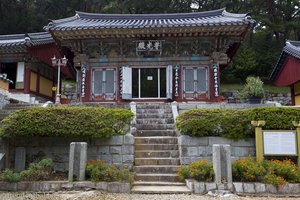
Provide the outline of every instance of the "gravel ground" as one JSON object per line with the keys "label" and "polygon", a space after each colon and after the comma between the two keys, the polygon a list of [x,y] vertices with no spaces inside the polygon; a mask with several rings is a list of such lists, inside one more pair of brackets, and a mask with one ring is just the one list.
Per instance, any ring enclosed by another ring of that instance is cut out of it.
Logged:
{"label": "gravel ground", "polygon": [[279,198],[275,197],[242,197],[234,195],[230,195],[221,197],[214,197],[207,195],[199,196],[201,195],[187,195],[181,194],[159,195],[155,194],[151,195],[137,194],[119,194],[103,193],[95,191],[71,191],[67,192],[43,193],[0,193],[0,200],[213,200],[217,199],[228,200],[247,200],[251,199],[258,200],[269,200],[273,199],[280,200],[295,200],[300,198],[294,198],[290,197],[282,198],[284,197]]}

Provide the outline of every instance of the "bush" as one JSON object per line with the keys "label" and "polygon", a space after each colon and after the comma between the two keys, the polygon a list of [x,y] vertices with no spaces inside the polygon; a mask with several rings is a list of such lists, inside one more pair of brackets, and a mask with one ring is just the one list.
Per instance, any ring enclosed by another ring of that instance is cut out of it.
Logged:
{"label": "bush", "polygon": [[6,171],[5,169],[2,175],[3,181],[12,182],[19,182],[21,179],[21,177],[19,173],[15,173],[14,171],[10,169],[6,169]]}
{"label": "bush", "polygon": [[258,162],[254,161],[252,157],[248,157],[247,159],[235,161],[232,166],[233,178],[234,181],[253,182],[263,182],[268,184],[272,184],[277,187],[281,186],[288,182],[299,183],[300,181],[300,170],[292,161],[288,160],[281,161],[277,160],[266,160],[262,162]]}
{"label": "bush", "polygon": [[56,107],[52,108],[36,108],[21,110],[12,114],[5,118],[2,122],[5,126],[0,131],[0,137],[9,137],[9,138],[21,136],[27,137],[30,136],[76,137],[104,138],[108,138],[114,135],[123,134],[125,125],[130,123],[133,114],[130,110],[124,109],[118,109],[95,107]]}
{"label": "bush", "polygon": [[199,181],[202,181],[211,182],[214,180],[214,176],[213,165],[206,160],[200,160],[198,161],[197,161],[190,163],[188,167],[184,166],[181,166],[178,171],[178,173],[180,181],[184,181],[187,178],[193,178]]}
{"label": "bush", "polygon": [[186,179],[191,177],[190,174],[189,168],[186,166],[180,166],[178,170],[178,173],[177,173],[179,177],[179,181],[184,182],[185,180]]}
{"label": "bush", "polygon": [[284,129],[289,130],[294,128],[292,121],[300,121],[300,114],[299,109],[295,108],[264,107],[260,108],[248,109],[241,110],[235,109],[192,109],[185,112],[181,114],[177,117],[176,124],[177,128],[181,131],[182,134],[186,134],[192,136],[200,137],[207,136],[219,136],[237,140],[251,138],[255,137],[255,133],[254,128],[251,124],[251,120],[265,120],[266,122],[265,129],[272,130]]}
{"label": "bush", "polygon": [[102,160],[98,161],[94,160],[87,162],[86,169],[86,175],[88,179],[95,182],[104,181],[108,182],[121,181],[127,181],[131,183],[132,184],[134,180],[134,173],[130,172],[130,170],[126,169],[119,169],[117,168],[113,165],[108,165]]}
{"label": "bush", "polygon": [[263,86],[263,82],[261,81],[259,77],[254,77],[248,76],[250,77],[247,77],[245,86],[244,87],[241,92],[241,98],[244,99],[252,97],[261,98],[263,98],[265,93]]}
{"label": "bush", "polygon": [[233,180],[237,181],[248,182],[261,181],[263,180],[263,176],[265,176],[267,171],[266,170],[261,164],[256,162],[253,158],[249,157],[243,160],[238,160],[233,163],[232,168]]}
{"label": "bush", "polygon": [[20,174],[22,180],[27,181],[36,181],[49,180],[50,177],[51,179],[51,175],[53,171],[53,167],[54,167],[52,159],[44,159],[37,163],[31,163],[27,170],[22,171]]}

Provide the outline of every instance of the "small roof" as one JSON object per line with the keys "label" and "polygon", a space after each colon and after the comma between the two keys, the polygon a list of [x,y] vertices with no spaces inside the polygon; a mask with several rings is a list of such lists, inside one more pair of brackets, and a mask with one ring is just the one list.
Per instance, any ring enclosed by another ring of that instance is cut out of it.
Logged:
{"label": "small roof", "polygon": [[145,28],[176,27],[204,26],[221,25],[246,25],[253,24],[256,22],[245,14],[237,14],[229,13],[224,9],[220,9],[216,10],[201,12],[183,13],[161,14],[99,14],[79,12],[77,10],[75,16],[63,19],[57,20],[52,20],[48,25],[44,27],[46,31],[47,30],[54,30],[58,31],[69,30],[96,29],[117,29],[128,28],[132,29]]}
{"label": "small roof", "polygon": [[47,44],[54,43],[54,41],[50,33],[46,32],[40,32],[36,33],[21,34],[7,35],[0,35],[0,52],[25,52],[27,47],[35,46]]}
{"label": "small roof", "polygon": [[291,85],[300,80],[300,41],[286,41],[286,44],[282,51],[282,52],[270,76],[270,80],[272,80],[275,85],[280,86],[287,86]]}
{"label": "small roof", "polygon": [[273,81],[277,78],[281,71],[285,61],[285,59],[287,56],[291,56],[297,59],[300,59],[300,41],[293,41],[289,40],[285,42],[287,43],[286,44],[282,51],[282,52],[278,60],[276,65],[273,70],[270,76],[270,79]]}

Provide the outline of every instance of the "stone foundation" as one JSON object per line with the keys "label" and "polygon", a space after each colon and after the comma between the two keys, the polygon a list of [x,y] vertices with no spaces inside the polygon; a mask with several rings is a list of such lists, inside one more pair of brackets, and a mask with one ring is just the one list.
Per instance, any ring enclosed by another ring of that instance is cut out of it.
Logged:
{"label": "stone foundation", "polygon": [[300,195],[300,183],[289,183],[282,186],[278,188],[270,184],[258,183],[251,183],[235,182],[232,184],[218,184],[211,182],[212,183],[204,182],[199,182],[192,179],[187,179],[186,182],[187,187],[194,193],[199,194],[205,194],[210,191],[219,190],[228,190],[237,194],[244,195],[250,194],[253,195],[262,195],[267,194],[282,195],[296,196]]}
{"label": "stone foundation", "polygon": [[255,155],[255,139],[243,140],[235,141],[220,137],[192,137],[185,135],[180,135],[179,139],[180,161],[182,165],[187,165],[197,160],[207,160],[212,161],[212,144],[226,144],[231,145],[231,153],[232,161],[245,158],[250,155],[254,157]]}
{"label": "stone foundation", "polygon": [[[87,161],[92,160],[103,160],[110,164],[114,164],[118,167],[132,168],[134,160],[134,137],[129,134],[122,136],[114,136],[109,139],[73,139],[59,138],[41,137],[19,138],[15,140],[15,147],[24,147],[26,150],[26,165],[37,160],[44,158],[52,158],[54,162],[54,169],[57,171],[68,171],[70,144],[72,142],[87,142]],[[12,158],[10,162],[15,162]],[[12,152],[14,148],[10,148]]]}
{"label": "stone foundation", "polygon": [[98,183],[88,181],[78,182],[56,181],[45,181],[31,182],[27,182],[23,181],[25,182],[12,183],[4,182],[0,182],[0,191],[7,191],[18,192],[22,191],[31,192],[44,192],[77,190],[91,190],[91,189],[110,192],[113,193],[130,193],[131,189],[130,183],[122,182],[96,182]]}

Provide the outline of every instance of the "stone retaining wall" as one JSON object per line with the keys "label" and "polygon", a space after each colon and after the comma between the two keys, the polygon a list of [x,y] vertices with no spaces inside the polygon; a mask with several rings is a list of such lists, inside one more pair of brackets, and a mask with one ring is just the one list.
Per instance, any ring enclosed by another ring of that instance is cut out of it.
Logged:
{"label": "stone retaining wall", "polygon": [[212,161],[212,144],[227,144],[231,145],[231,152],[232,160],[242,159],[250,155],[255,156],[255,139],[243,140],[235,141],[220,137],[192,137],[185,135],[180,135],[179,139],[180,161],[182,165],[187,165],[194,161],[199,160],[207,160]]}
{"label": "stone retaining wall", "polygon": [[131,189],[130,183],[124,182],[96,182],[98,183],[87,181],[79,182],[57,181],[45,181],[31,182],[23,181],[25,182],[12,183],[4,182],[0,182],[0,191],[9,191],[18,192],[22,191],[31,192],[48,192],[53,191],[76,190],[88,190],[92,189],[114,193],[130,193]]}
{"label": "stone retaining wall", "polygon": [[[26,151],[26,162],[27,164],[39,159],[44,158],[52,158],[54,162],[54,166],[55,170],[60,171],[68,171],[68,166],[70,146],[70,142],[87,142],[87,161],[92,160],[103,160],[107,163],[112,163],[118,166],[123,167],[132,168],[134,160],[134,137],[130,134],[122,136],[114,136],[110,139],[73,139],[59,138],[41,137],[19,138],[15,140],[15,147],[25,147]],[[12,159],[11,162],[15,162]]]}
{"label": "stone retaining wall", "polygon": [[228,190],[237,194],[253,194],[257,195],[272,194],[278,195],[282,194],[291,196],[296,195],[300,195],[300,184],[298,183],[291,183],[285,184],[285,185],[278,188],[270,184],[258,183],[249,183],[235,182],[232,184],[223,184],[217,185],[216,183],[210,182],[212,183],[206,182],[199,182],[191,179],[187,179],[186,182],[187,186],[193,193],[200,194],[204,194],[208,192],[208,191],[221,190]]}

